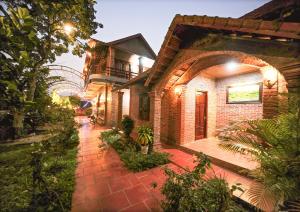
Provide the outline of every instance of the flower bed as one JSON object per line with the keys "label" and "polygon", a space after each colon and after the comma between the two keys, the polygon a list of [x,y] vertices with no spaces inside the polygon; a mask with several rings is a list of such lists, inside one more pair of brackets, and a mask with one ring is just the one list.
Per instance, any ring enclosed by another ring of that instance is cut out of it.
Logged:
{"label": "flower bed", "polygon": [[169,163],[168,154],[166,153],[155,152],[153,151],[147,154],[143,154],[140,150],[140,145],[132,139],[127,139],[123,137],[115,130],[109,130],[111,131],[102,132],[100,137],[102,141],[107,143],[115,149],[119,154],[121,159],[126,167],[130,170],[136,172],[141,171]]}

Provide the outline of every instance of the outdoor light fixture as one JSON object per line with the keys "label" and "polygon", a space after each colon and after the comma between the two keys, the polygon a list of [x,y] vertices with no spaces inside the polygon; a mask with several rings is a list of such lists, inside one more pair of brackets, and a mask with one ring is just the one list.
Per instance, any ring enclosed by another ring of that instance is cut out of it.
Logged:
{"label": "outdoor light fixture", "polygon": [[72,24],[68,23],[64,24],[63,28],[65,33],[68,35],[70,35],[75,29],[75,28]]}
{"label": "outdoor light fixture", "polygon": [[270,66],[267,66],[262,68],[262,72],[264,79],[264,85],[270,89],[277,83],[277,70],[274,68]]}
{"label": "outdoor light fixture", "polygon": [[91,57],[92,53],[91,55],[91,52],[87,51],[86,54],[88,57]]}
{"label": "outdoor light fixture", "polygon": [[225,65],[226,70],[231,71],[233,71],[237,69],[238,65],[238,63],[234,61],[229,61],[231,62],[227,62]]}
{"label": "outdoor light fixture", "polygon": [[174,90],[176,96],[177,94],[178,98],[182,93],[182,87],[180,86],[176,86]]}

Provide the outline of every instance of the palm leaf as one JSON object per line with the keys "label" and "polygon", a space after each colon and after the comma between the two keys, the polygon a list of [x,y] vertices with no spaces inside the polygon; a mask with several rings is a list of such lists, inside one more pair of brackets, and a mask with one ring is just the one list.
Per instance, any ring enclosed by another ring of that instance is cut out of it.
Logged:
{"label": "palm leaf", "polygon": [[275,197],[272,192],[273,191],[270,191],[268,187],[266,187],[262,184],[255,182],[250,185],[250,189],[247,192],[250,202],[251,203],[257,207],[262,209],[266,211],[273,211],[277,202]]}
{"label": "palm leaf", "polygon": [[292,201],[288,202],[288,204],[289,210],[287,211],[292,212],[300,212],[300,200],[295,200],[297,201]]}

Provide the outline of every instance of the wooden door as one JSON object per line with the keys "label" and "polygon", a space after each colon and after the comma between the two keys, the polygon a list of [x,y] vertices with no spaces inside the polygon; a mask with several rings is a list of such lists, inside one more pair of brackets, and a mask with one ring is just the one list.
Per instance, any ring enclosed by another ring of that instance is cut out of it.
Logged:
{"label": "wooden door", "polygon": [[204,92],[196,91],[196,95],[195,114],[195,140],[206,138],[206,134],[207,128],[206,130],[207,124],[206,125],[207,119],[207,92]]}

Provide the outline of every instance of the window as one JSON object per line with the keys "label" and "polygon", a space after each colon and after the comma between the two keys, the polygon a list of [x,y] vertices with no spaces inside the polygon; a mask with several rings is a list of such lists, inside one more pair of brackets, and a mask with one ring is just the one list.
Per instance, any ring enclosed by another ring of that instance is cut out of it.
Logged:
{"label": "window", "polygon": [[140,120],[144,120],[148,121],[149,120],[150,106],[150,99],[147,93],[143,93],[145,94],[140,94],[139,97],[139,118]]}
{"label": "window", "polygon": [[252,103],[261,103],[262,95],[262,83],[252,83],[254,84],[239,85],[233,86],[229,86],[227,87],[226,98],[226,103],[229,104],[233,104]]}

